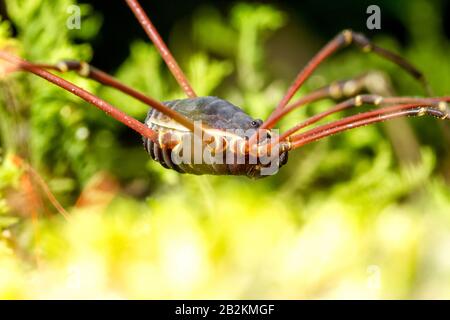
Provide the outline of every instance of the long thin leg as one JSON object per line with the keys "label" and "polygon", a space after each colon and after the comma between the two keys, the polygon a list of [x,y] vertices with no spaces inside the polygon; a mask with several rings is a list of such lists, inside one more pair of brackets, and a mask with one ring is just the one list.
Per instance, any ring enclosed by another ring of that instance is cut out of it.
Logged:
{"label": "long thin leg", "polygon": [[298,108],[322,99],[329,98],[336,100],[347,97],[347,99],[363,91],[369,91],[369,88],[374,80],[374,77],[379,77],[372,73],[367,73],[352,79],[343,80],[337,81],[328,86],[322,87],[300,98],[294,102],[288,105],[284,108],[274,113],[266,123],[266,128],[269,129],[273,127],[280,120],[289,113]]}
{"label": "long thin leg", "polygon": [[154,108],[154,106],[159,107],[159,102],[128,86],[122,83],[112,76],[84,61],[66,60],[68,61],[61,61],[55,64],[32,63],[37,67],[49,70],[52,70],[64,73],[70,71],[76,71],[80,76],[94,80],[102,84],[116,89]]}
{"label": "long thin leg", "polygon": [[298,148],[307,144],[321,139],[344,131],[355,128],[368,125],[373,123],[382,122],[388,120],[405,116],[417,116],[428,115],[439,118],[441,117],[441,113],[438,110],[430,108],[422,108],[418,108],[398,111],[393,113],[385,114],[375,117],[371,117],[364,120],[356,121],[351,123],[351,125],[346,125],[338,126],[333,128],[328,131],[306,137],[304,139],[294,142],[291,146],[291,150]]}
{"label": "long thin leg", "polygon": [[397,105],[359,114],[326,124],[297,135],[291,136],[290,140],[291,146],[291,150],[298,148],[309,143],[346,130],[367,125],[370,124],[404,116],[419,116],[428,115],[442,119],[449,119],[450,111],[447,102],[440,102],[435,106],[431,107],[430,105],[419,104]]}
{"label": "long thin leg", "polygon": [[54,65],[52,64],[34,64],[35,67],[54,70],[59,72],[76,71],[82,76],[92,79],[100,83],[114,88],[126,94],[131,96],[168,116],[189,129],[193,130],[194,124],[192,121],[179,113],[165,106],[160,102],[122,83],[110,75],[82,61],[62,61]]}
{"label": "long thin leg", "polygon": [[377,95],[359,95],[354,98],[348,99],[321,113],[317,114],[294,126],[282,134],[279,139],[282,140],[286,138],[299,130],[309,126],[330,115],[353,107],[358,107],[364,104],[378,106],[392,104],[437,104],[440,102],[450,101],[450,97],[425,98],[405,97],[384,97]]}
{"label": "long thin leg", "polygon": [[14,163],[19,167],[24,169],[26,172],[31,174],[40,186],[42,190],[45,194],[50,202],[55,208],[66,220],[70,220],[70,215],[59,202],[51,191],[48,185],[36,170],[26,161],[20,157],[14,154],[13,159]]}
{"label": "long thin leg", "polygon": [[[359,47],[365,52],[373,52],[386,59],[389,60],[403,68],[415,78],[425,84],[424,78],[421,72],[420,72],[406,60],[394,53],[373,44],[363,35],[349,30],[345,30],[334,38],[323,48],[317,53],[297,76],[285,95],[266,122],[268,122],[274,113],[285,107],[301,86],[321,63],[338,50],[347,46],[353,43]],[[266,124],[262,123],[261,129],[266,128]]]}
{"label": "long thin leg", "polygon": [[133,12],[139,22],[148,36],[154,44],[159,52],[166,63],[171,72],[187,96],[191,98],[196,97],[196,95],[183,72],[170,52],[168,48],[152,23],[137,0],[125,0],[128,5]]}
{"label": "long thin leg", "polygon": [[9,62],[21,69],[25,70],[34,74],[74,94],[103,111],[110,116],[121,122],[143,136],[144,136],[158,144],[158,134],[139,121],[129,116],[115,107],[85,90],[41,68],[36,67],[31,63],[3,51],[0,51],[0,58]]}
{"label": "long thin leg", "polygon": [[[18,69],[26,70],[76,95],[84,100],[100,109],[112,117],[129,127],[143,136],[157,142],[157,133],[142,123],[126,114],[110,104],[81,88],[29,62],[17,57],[3,51],[0,51],[0,59],[3,59],[17,66]],[[203,128],[199,128],[199,130],[195,130],[196,126],[192,121],[173,110],[156,101],[147,97],[141,97],[152,103],[154,108],[167,115],[193,132],[203,132]]]}

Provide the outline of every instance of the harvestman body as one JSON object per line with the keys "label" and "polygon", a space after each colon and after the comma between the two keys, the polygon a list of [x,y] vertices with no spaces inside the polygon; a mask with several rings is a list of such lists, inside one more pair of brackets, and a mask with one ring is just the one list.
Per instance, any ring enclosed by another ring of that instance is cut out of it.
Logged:
{"label": "harvestman body", "polygon": [[[419,116],[428,115],[443,119],[449,119],[449,97],[425,98],[399,97],[385,97],[359,93],[367,89],[367,75],[350,80],[337,82],[317,90],[289,104],[290,100],[318,66],[336,51],[351,44],[355,44],[365,52],[372,52],[398,65],[418,80],[425,83],[424,76],[408,62],[396,54],[372,44],[364,35],[348,30],[341,32],[316,54],[298,75],[283,98],[266,121],[255,120],[238,107],[217,97],[197,97],[182,71],[137,0],[125,0],[152,41],[188,98],[161,103],[121,83],[109,75],[83,62],[71,61],[61,62],[55,65],[31,63],[4,51],[0,51],[0,58],[12,64],[16,70],[28,71],[51,82],[80,97],[137,132],[143,137],[145,148],[152,158],[165,167],[183,173],[197,174],[242,175],[254,178],[263,177],[277,172],[278,168],[286,163],[288,152],[314,141],[349,129],[404,116]],[[151,106],[144,124],[132,118],[110,104],[47,70],[52,70],[60,72],[77,71],[81,76],[88,77],[105,85],[110,86]],[[309,118],[278,136],[271,130],[279,120],[295,109],[315,101],[326,98],[336,99],[347,98],[328,110]],[[384,107],[375,110],[354,115],[298,133],[298,131],[315,123],[328,115],[364,104]],[[175,162],[173,155],[178,154],[192,160],[199,154],[197,148],[186,148],[192,144],[183,142],[200,139],[201,161]],[[213,157],[223,159],[222,163],[211,161],[204,157],[205,150]],[[268,174],[266,170],[270,166],[276,166],[275,170]]]}

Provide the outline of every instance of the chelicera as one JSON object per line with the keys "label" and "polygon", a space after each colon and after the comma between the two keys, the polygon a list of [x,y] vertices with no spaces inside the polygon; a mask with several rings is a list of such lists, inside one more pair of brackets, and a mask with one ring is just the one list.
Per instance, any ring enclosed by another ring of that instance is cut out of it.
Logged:
{"label": "chelicera", "polygon": [[[216,97],[198,97],[181,69],[137,0],[125,0],[141,25],[158,50],[176,80],[188,98],[171,101],[160,102],[118,81],[111,76],[85,62],[71,61],[64,61],[54,65],[28,62],[5,51],[0,51],[0,58],[9,62],[14,70],[28,71],[78,96],[135,131],[143,137],[145,148],[152,158],[165,167],[182,173],[228,175],[243,175],[254,178],[264,177],[277,172],[280,167],[286,163],[288,153],[307,144],[346,130],[404,116],[420,116],[427,115],[442,119],[449,119],[449,97],[423,98],[411,97],[388,97],[372,94],[359,94],[367,90],[369,75],[365,75],[349,80],[339,81],[312,92],[293,102],[292,98],[319,65],[341,48],[354,44],[365,52],[371,52],[396,64],[422,83],[426,84],[423,75],[410,63],[398,55],[371,43],[364,35],[348,30],[342,31],[324,46],[299,73],[282,99],[268,118],[264,121],[253,118],[238,107],[227,101]],[[97,81],[104,85],[112,87],[145,103],[151,107],[144,123],[134,119],[102,99],[48,71],[51,70],[59,72],[76,71],[81,75]],[[328,110],[309,118],[279,135],[272,131],[279,121],[293,110],[310,103],[324,98],[345,99]],[[353,115],[298,133],[302,129],[308,127],[331,114],[347,109],[359,106],[365,104],[381,107],[374,110]],[[185,160],[180,162],[174,161],[174,153]],[[195,141],[199,142],[200,148],[195,148]]]}

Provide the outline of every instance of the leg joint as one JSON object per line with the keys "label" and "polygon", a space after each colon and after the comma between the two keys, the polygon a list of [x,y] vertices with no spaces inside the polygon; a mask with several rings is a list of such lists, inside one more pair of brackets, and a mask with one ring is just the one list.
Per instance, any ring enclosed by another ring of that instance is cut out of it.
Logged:
{"label": "leg joint", "polygon": [[353,37],[354,33],[352,30],[348,29],[341,31],[341,36],[342,36],[346,45],[350,45],[353,41]]}
{"label": "leg joint", "polygon": [[61,61],[56,64],[57,69],[61,72],[73,71],[77,71],[79,75],[85,77],[89,77],[91,72],[91,68],[89,64],[88,63],[83,61],[65,60],[66,61]]}

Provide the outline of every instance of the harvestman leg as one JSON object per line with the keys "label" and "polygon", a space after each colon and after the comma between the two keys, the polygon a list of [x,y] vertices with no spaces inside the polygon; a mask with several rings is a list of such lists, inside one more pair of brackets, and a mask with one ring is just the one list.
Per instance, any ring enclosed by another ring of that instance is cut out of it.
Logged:
{"label": "harvestman leg", "polygon": [[55,64],[50,64],[34,63],[35,66],[44,69],[57,71],[63,73],[71,71],[76,71],[80,76],[94,80],[102,84],[116,89],[126,94],[135,98],[140,101],[153,107],[152,105],[156,105],[159,103],[153,99],[122,83],[116,79],[112,76],[97,68],[84,61],[69,60],[65,60],[59,62]]}
{"label": "harvestman leg", "polygon": [[125,0],[128,5],[134,14],[144,30],[148,36],[154,44],[161,55],[166,64],[180,86],[188,97],[192,98],[197,96],[188,81],[185,75],[179,66],[166,45],[162,39],[158,32],[150,20],[137,0]]}
{"label": "harvestman leg", "polygon": [[275,116],[280,110],[284,108],[302,85],[319,65],[338,50],[347,46],[353,43],[359,47],[365,52],[372,52],[396,64],[412,75],[412,76],[426,85],[424,78],[421,72],[416,69],[413,65],[400,56],[392,52],[373,44],[362,34],[354,32],[350,30],[344,30],[334,38],[317,53],[297,76],[285,95],[266,122],[262,124],[261,129],[267,128],[267,123],[271,123],[271,118]]}
{"label": "harvestman leg", "polygon": [[378,81],[373,77],[378,77],[375,72],[370,72],[351,79],[342,80],[334,82],[330,85],[318,89],[300,98],[287,106],[275,114],[266,122],[266,128],[270,129],[281,119],[289,113],[296,109],[306,105],[326,98],[330,98],[334,100],[338,100],[342,98],[350,98],[364,91],[370,92],[374,81]]}
{"label": "harvestman leg", "polygon": [[[19,70],[24,70],[32,73],[74,94],[103,111],[120,122],[142,135],[157,143],[158,143],[158,134],[139,121],[127,115],[110,104],[81,88],[47,71],[43,68],[6,52],[0,50],[0,58],[9,62]],[[203,127],[198,127],[194,122],[175,111],[165,106],[161,103],[146,96],[122,84],[112,77],[105,73],[97,69],[87,70],[85,64],[80,63],[78,66],[76,61],[72,66],[65,64],[69,68],[77,69],[82,73],[90,73],[87,75],[100,82],[120,90],[150,105],[154,108],[178,122],[194,133],[200,132],[203,136],[204,132]],[[150,38],[152,40],[174,76],[183,89],[189,97],[197,97],[187,80],[185,76],[155,28],[139,4],[137,0],[125,0]],[[47,65],[43,65],[43,67],[55,69],[55,66]],[[56,67],[60,72],[60,68]]]}
{"label": "harvestman leg", "polygon": [[79,75],[96,81],[102,84],[116,89],[123,93],[133,97],[138,100],[163,113],[170,117],[190,130],[194,130],[194,125],[192,121],[175,111],[165,106],[160,102],[122,83],[110,75],[92,66],[86,62],[80,61],[62,61],[56,64],[34,64],[34,66],[45,69],[49,69],[61,72],[76,71]]}
{"label": "harvestman leg", "polygon": [[[44,68],[48,68],[60,71],[62,66],[41,64],[34,64],[3,51],[0,51],[0,58],[7,61],[16,66],[18,70],[24,70],[32,73],[51,82],[56,85],[61,87],[66,90],[75,94],[81,98],[105,112],[109,115],[137,132],[143,136],[147,137],[152,140],[151,136],[158,136],[152,129],[153,135],[148,131],[146,126],[137,120],[127,115],[113,106],[83,89],[51,73],[47,72]],[[147,104],[173,119],[193,132],[204,133],[203,128],[198,126],[191,120],[153,99],[121,83],[111,76],[97,69],[92,68],[88,76],[104,84],[115,88],[134,97],[139,100]],[[65,63],[70,70],[70,63],[73,70],[76,70],[77,64],[83,64],[76,62]],[[83,68],[86,70],[86,64]],[[195,129],[197,126],[198,130]]]}
{"label": "harvestman leg", "polygon": [[376,106],[385,105],[400,104],[437,105],[439,109],[446,110],[446,105],[449,100],[450,102],[450,97],[428,98],[402,97],[384,97],[377,95],[358,95],[355,97],[344,101],[334,106],[328,110],[315,115],[296,125],[282,134],[279,140],[283,140],[299,130],[309,126],[330,115],[347,109],[364,105],[371,105]]}
{"label": "harvestman leg", "polygon": [[[37,171],[27,162],[18,156],[14,156],[13,159],[14,163],[20,168],[25,169],[25,174],[28,172],[34,179],[39,185],[44,193],[47,197],[50,202],[55,208],[66,220],[70,220],[70,215],[59,202],[50,190],[49,186],[47,184]],[[31,188],[32,188],[31,193],[36,193],[31,182],[30,184]]]}
{"label": "harvestman leg", "polygon": [[7,61],[21,69],[27,71],[36,75],[74,94],[103,111],[110,116],[129,127],[143,136],[157,143],[158,139],[157,133],[142,123],[126,114],[110,104],[85,90],[61,78],[18,57],[12,55],[3,51],[0,51],[0,58]]}
{"label": "harvestman leg", "polygon": [[405,116],[422,116],[427,115],[443,119],[449,119],[450,111],[447,103],[443,101],[432,103],[416,103],[396,105],[354,115],[326,124],[296,135],[290,136],[290,144],[291,150],[298,148],[304,145],[343,131],[350,129],[367,125],[374,123]]}
{"label": "harvestman leg", "polygon": [[[139,121],[127,115],[108,103],[85,90],[47,71],[39,66],[0,50],[0,58],[10,63],[14,67],[9,69],[10,72],[21,70],[27,71],[36,75],[74,94],[103,111],[110,116],[121,122],[140,134],[156,143],[159,143],[158,134]],[[162,109],[160,111],[170,116],[170,112],[175,112],[158,102],[139,93],[131,88],[127,87],[108,75],[98,70],[93,70],[90,75],[95,79],[102,83],[112,86],[119,90],[124,89],[124,92],[128,91],[129,94],[138,98],[142,98],[142,101],[151,104],[153,107]],[[32,167],[22,161],[20,162],[31,174],[35,178],[54,207],[67,219],[70,218],[68,214],[53,195],[44,181]],[[174,119],[183,117],[176,112]],[[43,67],[54,68],[51,66],[45,66]],[[72,68],[77,67],[74,64]],[[188,127],[190,123],[185,124]],[[179,122],[184,125],[180,120]]]}

